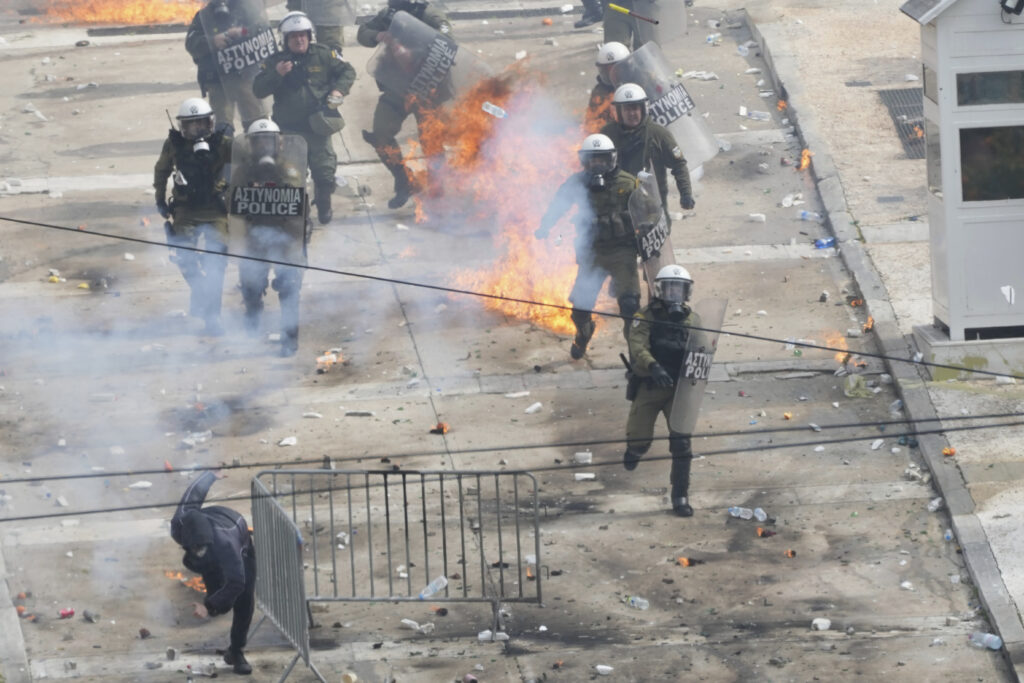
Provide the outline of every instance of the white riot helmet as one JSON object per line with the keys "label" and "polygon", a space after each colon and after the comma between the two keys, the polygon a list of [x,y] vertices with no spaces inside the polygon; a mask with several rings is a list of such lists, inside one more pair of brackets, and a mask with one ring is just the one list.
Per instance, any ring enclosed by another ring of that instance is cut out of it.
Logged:
{"label": "white riot helmet", "polygon": [[605,177],[615,171],[617,164],[617,152],[613,142],[608,136],[601,134],[592,134],[585,138],[578,152],[579,159],[584,171],[588,174],[591,188],[598,188],[604,186]]}
{"label": "white riot helmet", "polygon": [[298,11],[293,11],[284,17],[279,24],[279,28],[285,48],[287,48],[288,35],[297,32],[308,32],[309,40],[312,43],[315,39],[314,28],[313,24],[309,18],[304,12]]}
{"label": "white riot helmet", "polygon": [[641,123],[646,116],[647,110],[648,96],[642,87],[634,83],[626,83],[619,86],[616,90],[613,97],[613,103],[615,104],[617,117],[619,122],[623,122],[622,108],[626,105],[634,105],[639,104],[642,108],[642,112]]}
{"label": "white riot helmet", "polygon": [[200,140],[212,134],[215,124],[215,118],[212,108],[206,100],[194,97],[184,100],[180,106],[176,118],[179,123],[181,133],[187,140]]}
{"label": "white riot helmet", "polygon": [[278,125],[270,119],[265,118],[254,121],[248,128],[247,135],[253,156],[257,158],[259,164],[273,164],[276,158],[279,146],[280,129]]}
{"label": "white riot helmet", "polygon": [[683,305],[688,301],[692,293],[693,281],[688,271],[682,266],[673,264],[665,266],[657,273],[654,282],[654,296],[661,300],[669,307],[670,317],[676,309],[681,315]]}
{"label": "white riot helmet", "polygon": [[599,79],[607,85],[612,86],[611,73],[611,67],[618,62],[626,58],[630,55],[630,51],[627,46],[619,42],[613,41],[601,45],[598,49],[598,55],[595,64],[598,68]]}

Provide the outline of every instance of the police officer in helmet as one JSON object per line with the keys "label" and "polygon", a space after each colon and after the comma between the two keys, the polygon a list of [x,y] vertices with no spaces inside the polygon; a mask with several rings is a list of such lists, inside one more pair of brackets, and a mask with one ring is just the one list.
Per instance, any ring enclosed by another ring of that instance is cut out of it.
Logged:
{"label": "police officer in helmet", "polygon": [[613,107],[613,98],[615,90],[611,75],[612,66],[631,55],[628,47],[619,42],[610,42],[600,46],[595,64],[598,70],[597,81],[591,91],[587,112],[586,124],[588,129],[599,129],[608,124],[614,122]]}
{"label": "police officer in helmet", "polygon": [[[624,454],[625,470],[635,470],[642,456],[649,450],[658,414],[664,414],[667,423],[671,414],[676,382],[685,359],[690,326],[700,326],[699,318],[688,305],[694,283],[687,270],[680,265],[669,265],[662,268],[655,277],[653,297],[648,306],[636,313],[627,335],[631,362],[630,384],[627,396],[632,402],[626,426],[627,448]],[[688,497],[692,459],[691,435],[674,432],[670,426],[669,449],[672,457],[670,476],[672,510],[677,516],[691,517],[693,513]]]}
{"label": "police officer in helmet", "polygon": [[595,328],[591,312],[605,280],[611,278],[610,292],[617,298],[620,314],[626,318],[627,330],[630,317],[639,309],[640,289],[637,267],[637,245],[628,208],[629,195],[637,188],[636,178],[619,167],[615,145],[606,135],[594,134],[585,138],[578,153],[582,170],[572,176],[559,187],[535,234],[538,239],[546,238],[555,224],[574,206],[578,206],[575,244],[578,273],[569,298],[573,306],[571,317],[577,331],[570,350],[571,358],[582,359]]}
{"label": "police officer in helmet", "polygon": [[[226,126],[216,127],[216,118],[210,105],[202,98],[187,98],[180,106],[176,117],[180,128],[170,130],[154,169],[154,186],[157,211],[166,219],[165,236],[171,246],[192,247],[201,246],[205,251],[176,250],[172,257],[190,288],[190,314],[204,320],[204,334],[215,337],[223,334],[220,318],[223,283],[226,264],[227,238],[227,212],[223,194],[227,186],[226,167],[231,161],[232,140]],[[167,181],[173,177],[171,201],[167,201]]]}

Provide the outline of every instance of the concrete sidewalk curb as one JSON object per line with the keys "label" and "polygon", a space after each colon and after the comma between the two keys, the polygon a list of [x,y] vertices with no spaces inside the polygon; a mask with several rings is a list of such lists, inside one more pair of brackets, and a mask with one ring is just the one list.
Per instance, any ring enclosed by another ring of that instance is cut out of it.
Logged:
{"label": "concrete sidewalk curb", "polygon": [[[746,19],[754,38],[760,45],[776,89],[789,104],[788,115],[807,148],[814,152],[811,169],[842,259],[857,284],[868,311],[874,319],[874,330],[882,354],[895,358],[911,358],[916,350],[912,338],[906,338],[900,333],[887,291],[865,248],[846,202],[845,193],[828,145],[819,132],[822,128],[808,105],[810,96],[803,90],[796,60],[785,49],[786,41],[771,24],[760,25],[745,11]],[[1005,585],[983,527],[974,512],[974,503],[959,467],[940,454],[948,442],[938,435],[924,435],[919,440],[919,448],[951,515],[953,527],[967,566],[992,625],[1003,639],[1006,656],[1017,681],[1024,680],[1024,627]],[[922,369],[910,363],[886,361],[908,418],[914,420],[934,419],[937,414],[927,390]]]}
{"label": "concrete sidewalk curb", "polygon": [[10,596],[19,593],[16,589],[9,585],[5,561],[2,550],[0,550],[0,581],[6,588],[0,600],[0,678],[6,683],[31,683],[31,676],[20,622]]}

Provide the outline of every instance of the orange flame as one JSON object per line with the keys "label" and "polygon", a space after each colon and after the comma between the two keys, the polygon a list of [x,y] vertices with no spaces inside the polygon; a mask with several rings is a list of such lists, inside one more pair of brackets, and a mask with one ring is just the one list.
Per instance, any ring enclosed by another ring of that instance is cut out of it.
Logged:
{"label": "orange flame", "polygon": [[787,106],[787,101],[779,99],[777,103],[777,109],[778,111],[782,111],[786,110],[788,105]]}
{"label": "orange flame", "polygon": [[873,317],[869,315],[868,319],[863,325],[863,331],[867,332],[872,330],[874,326],[874,322]]}
{"label": "orange flame", "polygon": [[924,137],[924,132],[920,127],[920,126],[915,125],[913,130],[914,130],[915,137],[920,139]]}
{"label": "orange flame", "polygon": [[[428,112],[421,117],[420,140],[429,169],[417,172],[417,181],[429,191],[417,195],[417,220],[449,215],[464,224],[496,227],[495,243],[500,255],[492,268],[457,272],[454,278],[456,287],[509,298],[569,306],[568,298],[576,273],[571,229],[562,229],[563,242],[537,240],[533,234],[555,190],[579,166],[575,150],[585,134],[578,125],[552,122],[550,111],[542,111],[541,86],[522,64],[515,64],[498,76],[482,80],[447,109]],[[562,334],[575,330],[567,310],[497,299],[484,299],[484,307],[516,319],[525,320]],[[506,111],[506,118],[496,118],[482,109],[486,101]],[[441,188],[458,188],[459,197],[444,197]],[[444,164],[437,163],[438,149],[444,156]],[[557,235],[563,223],[552,231]]]}
{"label": "orange flame", "polygon": [[805,148],[801,153],[801,159],[799,165],[797,166],[797,170],[803,170],[807,168],[810,164],[810,157],[814,155],[810,150]]}
{"label": "orange flame", "polygon": [[205,585],[201,577],[199,576],[188,578],[180,571],[175,571],[165,570],[164,573],[167,578],[179,581],[181,584],[198,592],[205,593],[206,589]]}
{"label": "orange flame", "polygon": [[203,0],[49,0],[45,16],[47,20],[88,24],[128,24],[132,25],[175,22],[188,23],[203,6]]}
{"label": "orange flame", "polygon": [[825,345],[834,349],[841,349],[841,351],[837,351],[834,356],[835,360],[840,363],[845,363],[851,355],[847,352],[848,346],[845,336],[838,332],[827,332],[825,335]]}

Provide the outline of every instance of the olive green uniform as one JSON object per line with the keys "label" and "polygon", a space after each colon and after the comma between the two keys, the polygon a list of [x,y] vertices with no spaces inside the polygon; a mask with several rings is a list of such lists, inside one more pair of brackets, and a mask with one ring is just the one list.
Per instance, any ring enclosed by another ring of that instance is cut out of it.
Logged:
{"label": "olive green uniform", "polygon": [[[237,94],[239,98],[237,102],[230,97],[220,79],[215,55],[211,49],[210,43],[213,37],[208,35],[201,16],[206,9],[196,13],[186,34],[185,47],[197,68],[197,79],[202,96],[207,97],[218,122],[233,125],[237,108],[241,120],[243,132],[254,121],[267,115],[263,102],[239,87]],[[235,26],[242,26],[249,22],[247,18],[235,16],[231,20],[215,30],[215,35]],[[235,12],[241,11],[236,8],[228,5]]]}
{"label": "olive green uniform", "polygon": [[575,246],[578,271],[569,299],[573,306],[571,315],[577,330],[577,345],[583,350],[593,333],[594,326],[591,313],[605,280],[611,278],[610,294],[617,299],[620,314],[628,320],[639,307],[640,287],[637,266],[638,253],[634,231],[628,208],[629,196],[637,186],[636,177],[622,170],[618,168],[607,177],[605,187],[598,189],[588,187],[588,174],[581,172],[574,174],[558,188],[536,234],[543,239],[554,224],[585,196],[588,206],[578,206]]}
{"label": "olive green uniform", "polygon": [[[193,141],[185,139],[179,131],[171,128],[154,168],[154,187],[158,200],[166,197],[168,180],[177,170],[186,184],[175,183],[172,190],[173,222],[164,224],[170,245],[196,247],[202,239],[204,250],[224,254],[227,250],[227,213],[223,194],[226,188],[225,167],[231,160],[232,139],[226,135],[223,127],[206,139],[210,151],[197,153],[193,149]],[[183,248],[172,256],[190,287],[190,313],[210,323],[215,323],[219,320],[226,258],[217,254],[194,252]]]}
{"label": "olive green uniform", "polygon": [[[397,137],[406,118],[411,114],[415,117],[420,134],[421,144],[424,138],[422,131],[424,107],[419,103],[406,99],[403,94],[389,91],[378,80],[378,86],[381,92],[373,117],[372,132],[363,131],[363,138],[373,146],[379,157],[394,178],[396,195],[407,192],[412,182],[412,174],[405,165]],[[363,46],[373,48],[377,47],[379,34],[388,30],[396,9],[388,7],[381,11],[358,29],[357,40]],[[450,37],[451,33],[451,24],[444,13],[426,4],[418,4],[404,9],[425,24]],[[425,146],[423,150],[427,157],[435,156],[444,150],[429,149]]]}
{"label": "olive green uniform", "polygon": [[[283,132],[299,134],[306,140],[309,166],[314,181],[318,206],[334,191],[337,159],[330,136],[317,134],[309,127],[309,116],[325,107],[327,95],[334,89],[345,95],[349,93],[356,76],[355,68],[343,61],[338,51],[317,43],[311,43],[306,54],[296,55],[287,50],[274,54],[263,63],[253,83],[253,89],[258,98],[273,95],[273,118]],[[290,72],[282,77],[276,70],[277,63],[291,61],[295,64]]]}
{"label": "olive green uniform", "polygon": [[682,202],[692,201],[692,189],[687,163],[680,148],[670,131],[652,120],[645,114],[643,121],[635,128],[630,129],[617,122],[609,123],[600,132],[612,140],[618,153],[618,162],[621,167],[634,175],[652,165],[663,205],[667,216],[668,196],[667,170],[671,170]]}
{"label": "olive green uniform", "polygon": [[317,43],[325,45],[334,49],[340,53],[344,45],[343,34],[343,26],[338,22],[342,12],[339,7],[346,5],[345,0],[287,0],[286,8],[291,11],[304,11],[314,25]]}
{"label": "olive green uniform", "polygon": [[[622,43],[632,51],[641,46],[633,43],[635,39],[639,43],[637,19],[611,9],[605,1],[603,17],[603,35],[605,44],[612,41]],[[621,7],[630,10],[634,9],[634,0],[622,0],[614,3]]]}
{"label": "olive green uniform", "polygon": [[[660,364],[672,379],[679,377],[690,332],[687,326],[701,326],[699,317],[687,308],[682,323],[671,323],[666,306],[660,299],[654,299],[647,307],[636,313],[627,335],[632,368],[631,393],[635,390],[626,426],[627,448],[626,461],[638,459],[649,450],[658,414],[663,414],[668,423],[671,414],[676,386],[661,387],[654,384],[651,378],[653,365]],[[669,447],[672,458],[670,480],[673,505],[688,496],[690,469],[692,460],[691,435],[674,432],[669,428]]]}

